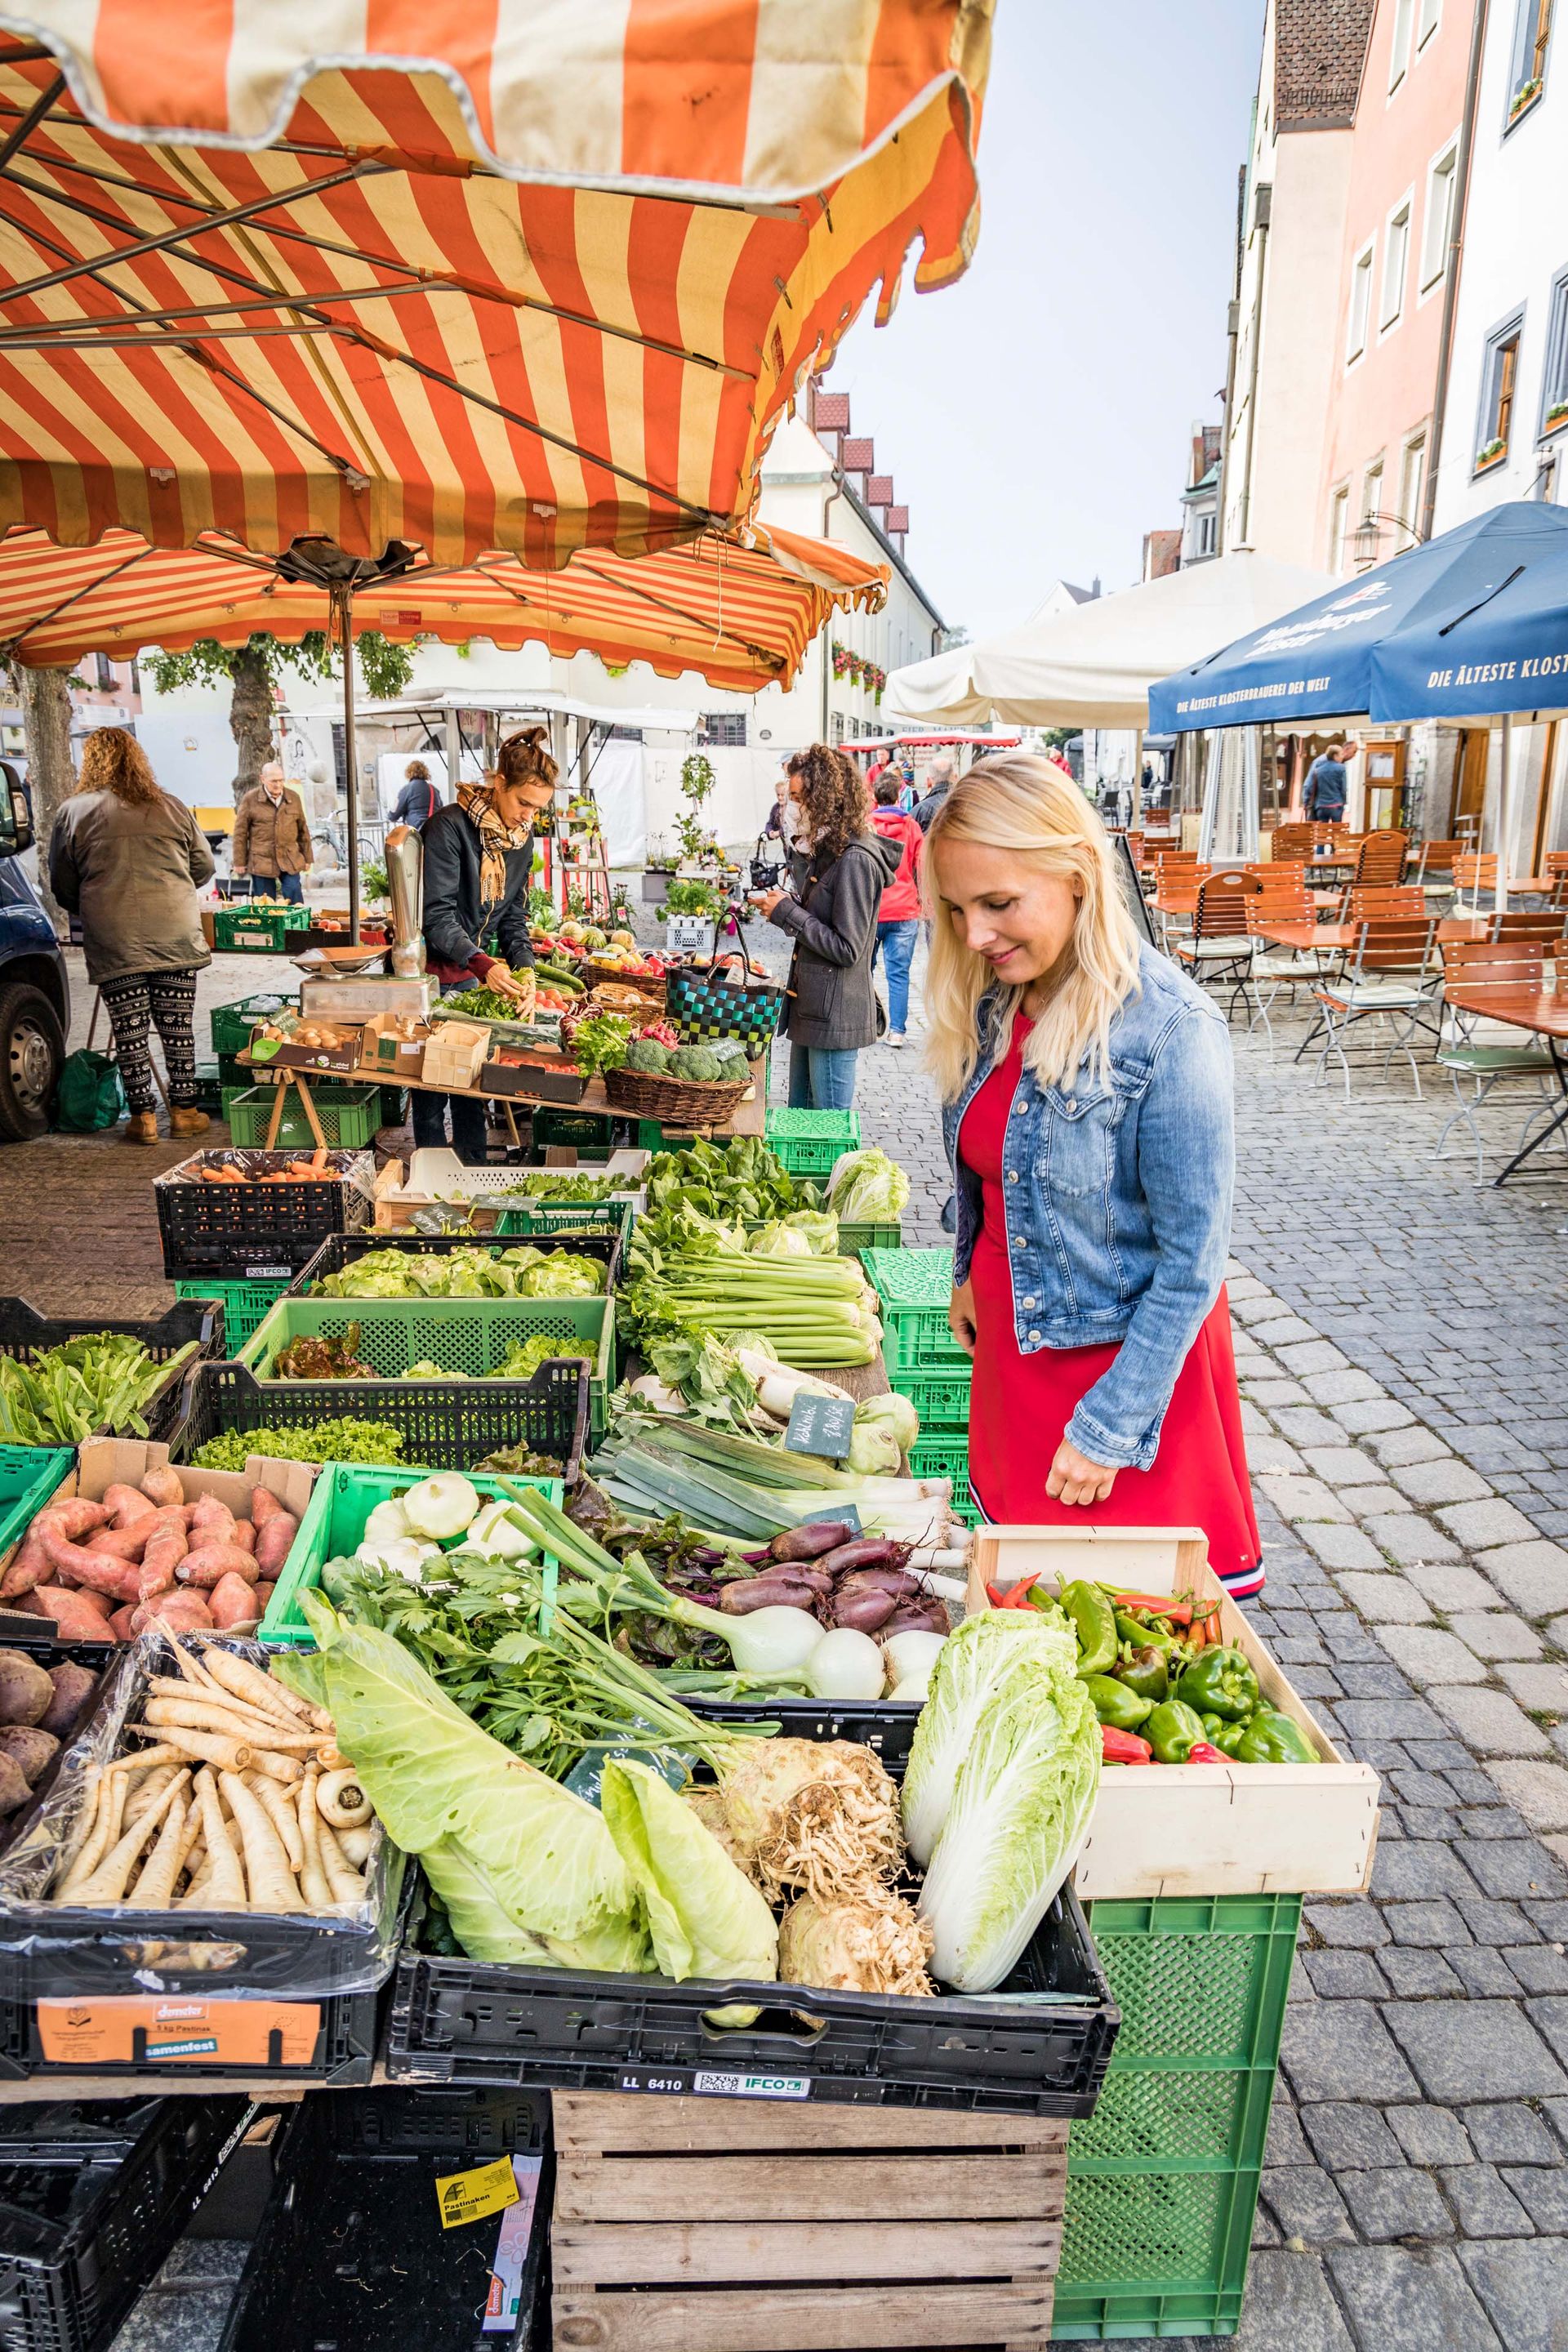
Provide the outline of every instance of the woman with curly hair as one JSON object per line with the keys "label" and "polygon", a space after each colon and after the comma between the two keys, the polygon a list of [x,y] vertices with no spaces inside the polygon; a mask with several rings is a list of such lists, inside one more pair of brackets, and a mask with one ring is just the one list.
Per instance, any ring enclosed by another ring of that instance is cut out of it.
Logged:
{"label": "woman with curly hair", "polygon": [[78,784],[57,815],[48,846],[49,884],[61,907],[80,917],[88,977],[99,987],[108,1009],[130,1117],[122,1139],[149,1146],[158,1141],[149,1026],[155,1025],[163,1046],[169,1086],[170,1133],[191,1138],[207,1129],[208,1117],[197,1108],[193,1018],[198,971],[211,961],[203,935],[196,889],[214,875],[214,858],[189,807],[159,787],[142,745],[128,730],[106,726],[86,738]]}
{"label": "woman with curly hair", "polygon": [[869,809],[865,782],[852,760],[840,751],[817,742],[793,756],[788,764],[788,791],[797,819],[790,862],[793,888],[751,894],[763,916],[795,940],[782,1028],[791,1041],[789,1104],[795,1108],[848,1108],[853,1103],[858,1052],[876,1040],[879,1014],[870,971],[881,895],[899,867],[902,845],[881,839],[868,825]]}

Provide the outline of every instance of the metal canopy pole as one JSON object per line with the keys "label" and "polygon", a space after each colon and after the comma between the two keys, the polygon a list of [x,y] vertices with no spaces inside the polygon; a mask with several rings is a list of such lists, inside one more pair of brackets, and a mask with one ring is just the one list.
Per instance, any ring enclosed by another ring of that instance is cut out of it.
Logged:
{"label": "metal canopy pole", "polygon": [[448,797],[455,803],[461,773],[463,741],[459,711],[456,705],[448,705],[444,713],[445,756],[447,772]]}
{"label": "metal canopy pole", "polygon": [[1496,886],[1494,893],[1494,907],[1497,911],[1507,911],[1515,814],[1516,777],[1512,715],[1504,713],[1501,719],[1501,761],[1500,831],[1497,847]]}
{"label": "metal canopy pole", "polygon": [[346,837],[349,887],[350,944],[359,946],[361,912],[358,783],[353,623],[353,583],[344,581],[332,583],[331,595],[342,652],[344,688],[344,751],[348,796]]}

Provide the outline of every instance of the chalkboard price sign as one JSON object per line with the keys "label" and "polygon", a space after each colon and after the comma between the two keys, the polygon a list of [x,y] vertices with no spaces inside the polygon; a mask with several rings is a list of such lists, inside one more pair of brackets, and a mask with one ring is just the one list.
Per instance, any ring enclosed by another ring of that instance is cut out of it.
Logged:
{"label": "chalkboard price sign", "polygon": [[786,1450],[792,1450],[841,1462],[849,1453],[854,1430],[855,1405],[852,1400],[824,1396],[803,1391],[795,1397],[784,1441]]}

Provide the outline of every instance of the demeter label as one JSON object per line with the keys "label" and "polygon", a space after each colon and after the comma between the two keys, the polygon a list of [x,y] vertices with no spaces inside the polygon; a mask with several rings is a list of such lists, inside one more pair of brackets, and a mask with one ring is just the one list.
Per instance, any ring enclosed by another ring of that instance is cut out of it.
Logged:
{"label": "demeter label", "polygon": [[500,2211],[517,2201],[520,2190],[510,2158],[504,2158],[456,2175],[438,2177],[436,2182],[442,2229],[459,2227]]}

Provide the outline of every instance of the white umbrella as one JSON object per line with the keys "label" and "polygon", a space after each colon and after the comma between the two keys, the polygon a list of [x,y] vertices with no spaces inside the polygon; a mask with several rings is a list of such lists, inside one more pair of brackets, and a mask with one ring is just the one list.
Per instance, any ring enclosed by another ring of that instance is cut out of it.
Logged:
{"label": "white umbrella", "polygon": [[970,724],[989,716],[1026,725],[1146,729],[1149,686],[1323,593],[1332,583],[1327,575],[1244,551],[1207,562],[892,673],[886,692],[889,707],[924,720]]}

